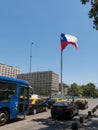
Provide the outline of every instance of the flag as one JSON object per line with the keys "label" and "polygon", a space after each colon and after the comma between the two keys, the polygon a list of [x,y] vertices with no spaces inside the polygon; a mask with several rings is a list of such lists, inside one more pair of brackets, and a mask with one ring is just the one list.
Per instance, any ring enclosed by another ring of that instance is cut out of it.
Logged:
{"label": "flag", "polygon": [[67,34],[66,35],[62,33],[61,34],[61,38],[60,36],[61,44],[61,50],[63,51],[65,47],[69,44],[71,44],[75,46],[76,50],[78,49],[78,44],[77,43],[78,39],[74,36]]}

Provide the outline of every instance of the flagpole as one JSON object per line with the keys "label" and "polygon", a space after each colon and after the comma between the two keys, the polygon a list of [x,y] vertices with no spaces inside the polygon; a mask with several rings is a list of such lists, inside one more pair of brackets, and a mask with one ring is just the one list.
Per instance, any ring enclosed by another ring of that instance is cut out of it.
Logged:
{"label": "flagpole", "polygon": [[62,76],[63,64],[63,51],[61,49],[61,97],[63,100],[63,85],[62,80]]}
{"label": "flagpole", "polygon": [[32,70],[31,71],[32,63],[32,46],[34,43],[32,41],[30,51],[30,74]]}
{"label": "flagpole", "polygon": [[78,49],[78,44],[77,43],[78,39],[74,36],[66,34],[66,35],[62,33],[61,34],[60,38],[61,42],[61,96],[63,99],[63,84],[62,79],[63,73],[62,75],[63,70],[62,72],[63,68],[63,49],[69,44],[71,44],[75,46],[76,50]]}

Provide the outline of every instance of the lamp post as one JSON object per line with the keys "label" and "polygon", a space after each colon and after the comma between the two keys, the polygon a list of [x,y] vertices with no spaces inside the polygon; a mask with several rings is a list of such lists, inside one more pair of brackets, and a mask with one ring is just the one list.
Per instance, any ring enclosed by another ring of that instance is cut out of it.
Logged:
{"label": "lamp post", "polygon": [[30,71],[29,78],[30,90],[31,96],[33,92],[33,89],[31,83],[31,74],[32,68],[31,70],[32,66],[32,46],[34,43],[32,41],[30,48]]}
{"label": "lamp post", "polygon": [[32,41],[30,49],[30,74],[32,70],[31,71],[32,63],[32,46],[34,43]]}

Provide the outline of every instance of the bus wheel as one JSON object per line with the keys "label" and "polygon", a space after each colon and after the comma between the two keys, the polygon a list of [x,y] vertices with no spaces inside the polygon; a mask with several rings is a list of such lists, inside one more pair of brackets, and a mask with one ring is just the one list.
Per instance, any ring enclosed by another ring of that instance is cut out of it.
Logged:
{"label": "bus wheel", "polygon": [[38,112],[37,111],[35,108],[33,111],[33,115],[34,115]]}
{"label": "bus wheel", "polygon": [[4,125],[8,122],[9,116],[8,111],[4,110],[0,110],[0,126],[3,125]]}

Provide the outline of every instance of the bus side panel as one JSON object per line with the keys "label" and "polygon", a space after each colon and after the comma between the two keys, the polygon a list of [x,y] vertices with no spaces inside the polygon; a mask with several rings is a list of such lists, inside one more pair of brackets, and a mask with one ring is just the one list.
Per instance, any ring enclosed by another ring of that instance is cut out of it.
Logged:
{"label": "bus side panel", "polygon": [[14,96],[12,96],[10,102],[10,119],[13,119],[17,117],[18,113],[18,98]]}
{"label": "bus side panel", "polygon": [[11,102],[0,102],[0,111],[3,110],[4,110],[8,111],[9,115],[9,119],[13,119],[17,117],[17,102],[13,101],[9,101]]}

